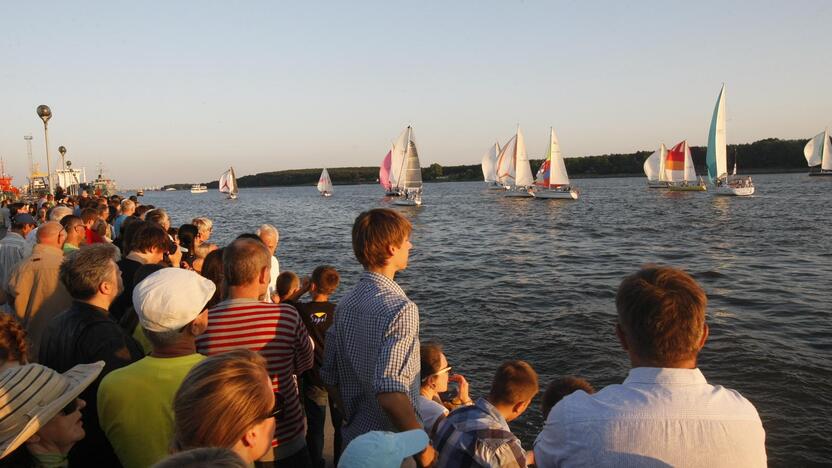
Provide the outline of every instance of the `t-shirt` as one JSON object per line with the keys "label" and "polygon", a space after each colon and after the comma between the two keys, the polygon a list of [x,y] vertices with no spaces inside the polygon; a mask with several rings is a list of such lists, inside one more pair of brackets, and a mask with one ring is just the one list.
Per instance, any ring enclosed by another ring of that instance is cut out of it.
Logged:
{"label": "t-shirt", "polygon": [[139,262],[125,257],[118,261],[117,264],[120,270],[124,289],[121,295],[117,297],[109,309],[111,315],[117,323],[123,317],[127,310],[132,304],[132,298],[134,287],[134,277],[136,272],[143,264]]}
{"label": "t-shirt", "polygon": [[435,423],[442,416],[447,416],[449,413],[448,409],[438,402],[431,400],[420,394],[415,400],[416,412],[419,417],[422,421],[425,432],[432,436]]}
{"label": "t-shirt", "polygon": [[148,356],[130,365],[112,372],[103,379],[98,390],[98,415],[101,426],[124,468],[142,468],[151,466],[168,456],[173,432],[174,417],[172,408],[174,396],[188,372],[206,356],[195,354],[171,358],[159,358]]}
{"label": "t-shirt", "polygon": [[323,362],[324,354],[325,335],[327,331],[332,324],[334,319],[335,304],[328,301],[322,302],[313,302],[297,303],[293,304],[297,309],[314,343],[315,347],[314,351],[315,357],[315,368],[319,369]]}

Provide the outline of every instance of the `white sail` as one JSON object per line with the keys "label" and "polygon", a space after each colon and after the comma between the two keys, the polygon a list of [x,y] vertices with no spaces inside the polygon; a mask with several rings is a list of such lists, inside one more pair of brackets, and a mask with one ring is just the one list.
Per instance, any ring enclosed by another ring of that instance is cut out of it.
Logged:
{"label": "white sail", "polygon": [[547,158],[550,162],[549,171],[549,185],[569,185],[570,181],[565,167],[565,163],[559,146],[559,142],[553,128],[550,131],[550,143]]}
{"label": "white sail", "polygon": [[221,175],[219,181],[219,191],[223,193],[227,193],[233,195],[238,193],[238,187],[234,171],[232,166],[231,168]]}
{"label": "white sail", "polygon": [[399,186],[408,189],[420,189],[422,185],[421,168],[412,128],[408,127],[409,131],[408,136],[408,143],[405,161],[405,169],[402,174],[402,179],[400,182]]}
{"label": "white sail", "polygon": [[727,165],[726,132],[726,109],[725,99],[726,89],[724,84],[722,87],[713,113],[708,142],[707,162],[709,173],[709,178],[712,180],[726,176],[728,171]]}
{"label": "white sail", "polygon": [[402,180],[402,176],[405,169],[406,151],[407,153],[409,134],[412,128],[408,127],[404,129],[393,145],[391,157],[391,166],[389,178],[391,185],[395,188],[403,188]]}
{"label": "white sail", "polygon": [[667,147],[662,143],[658,151],[659,155],[659,175],[658,179],[662,182],[668,182],[666,171]]}
{"label": "white sail", "polygon": [[317,186],[318,191],[322,193],[333,193],[333,188],[331,179],[326,168],[324,168],[320,176]]}
{"label": "white sail", "polygon": [[508,186],[514,185],[516,168],[516,143],[517,139],[515,135],[504,145],[498,157],[496,166],[497,174],[497,180],[501,185]]}
{"label": "white sail", "polygon": [[516,137],[516,158],[516,167],[515,186],[520,187],[531,187],[534,183],[534,177],[532,173],[530,163],[526,153],[526,150],[524,140],[522,133],[518,126]]}
{"label": "white sail", "polygon": [[643,166],[644,172],[647,177],[649,181],[655,181],[659,180],[660,176],[660,171],[661,149],[658,149],[650,155],[645,161]]}
{"label": "white sail", "polygon": [[500,151],[499,148],[499,144],[495,142],[495,144],[482,156],[482,169],[485,182],[493,182],[497,181],[497,159]]}
{"label": "white sail", "polygon": [[690,148],[686,141],[684,142],[685,160],[685,171],[684,180],[687,182],[694,182],[697,180],[697,176],[694,165],[692,159]]}
{"label": "white sail", "polygon": [[830,137],[827,130],[825,130],[811,139],[804,148],[804,155],[810,167],[821,165],[821,170],[832,170],[832,150],[830,150]]}

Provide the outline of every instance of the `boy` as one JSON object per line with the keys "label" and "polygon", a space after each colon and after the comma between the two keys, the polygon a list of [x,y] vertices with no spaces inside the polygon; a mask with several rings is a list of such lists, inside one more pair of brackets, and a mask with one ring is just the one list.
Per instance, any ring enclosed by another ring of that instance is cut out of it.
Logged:
{"label": "boy", "polygon": [[341,449],[341,437],[339,429],[342,421],[342,414],[333,399],[329,397],[324,384],[320,379],[319,370],[323,362],[326,330],[331,326],[334,319],[335,304],[329,301],[330,295],[337,289],[340,279],[337,270],[331,266],[325,265],[316,267],[312,274],[309,289],[312,301],[295,304],[314,344],[315,363],[312,370],[304,375],[304,403],[308,427],[306,440],[315,467],[324,466],[322,455],[324,440],[324,428],[326,416],[326,405],[330,405],[331,420],[334,431],[334,460],[337,465]]}
{"label": "boy", "polygon": [[[271,297],[273,303],[279,303],[286,302],[293,306],[296,305],[295,301],[304,293],[308,286],[305,284],[302,289],[299,277],[293,272],[289,271],[285,271],[279,274],[275,282],[275,290]],[[306,277],[304,279],[306,283]]]}
{"label": "boy", "polygon": [[571,394],[578,390],[582,390],[588,394],[593,394],[597,391],[594,388],[586,379],[574,376],[564,376],[551,382],[546,389],[543,395],[541,403],[541,410],[544,422],[547,418],[552,408],[566,396]]}

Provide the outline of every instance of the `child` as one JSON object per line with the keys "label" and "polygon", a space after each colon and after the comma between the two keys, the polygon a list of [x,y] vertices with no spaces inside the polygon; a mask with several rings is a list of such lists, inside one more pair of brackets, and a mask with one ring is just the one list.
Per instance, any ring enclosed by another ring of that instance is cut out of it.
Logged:
{"label": "child", "polygon": [[279,274],[275,283],[275,294],[271,296],[273,303],[279,303],[283,302],[295,306],[297,300],[308,288],[308,280],[304,277],[305,283],[302,289],[299,277],[294,272],[288,271],[284,271]]}
{"label": "child", "polygon": [[[324,340],[327,329],[331,326],[334,320],[335,304],[329,301],[330,296],[336,289],[340,280],[339,274],[334,267],[325,265],[317,267],[313,272],[308,287],[312,301],[295,304],[302,319],[307,327],[308,332],[314,343],[315,362],[312,370],[304,375],[303,381],[304,405],[308,424],[307,437],[307,445],[313,460],[313,466],[323,466],[324,425],[326,416],[326,407],[329,403],[334,434],[334,459],[337,464],[341,448],[340,426],[343,418],[340,409],[333,404],[319,375],[319,370],[324,358]],[[280,279],[278,278],[278,290],[280,287]]]}
{"label": "child", "polygon": [[593,386],[585,379],[573,376],[566,376],[552,381],[548,386],[545,391],[541,401],[541,409],[544,421],[547,419],[552,408],[562,399],[566,396],[578,390],[582,390],[589,394],[593,394],[596,392]]}

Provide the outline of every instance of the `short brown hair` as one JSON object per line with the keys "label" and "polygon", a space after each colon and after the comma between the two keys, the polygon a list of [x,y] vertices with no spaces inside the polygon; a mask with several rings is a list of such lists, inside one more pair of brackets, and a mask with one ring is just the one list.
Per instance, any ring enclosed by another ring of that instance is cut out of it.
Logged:
{"label": "short brown hair", "polygon": [[59,272],[60,279],[72,298],[80,300],[90,299],[96,294],[101,283],[109,279],[114,269],[117,268],[113,262],[118,261],[119,257],[118,249],[110,243],[96,243],[81,248],[69,254],[61,264]]}
{"label": "short brown hair", "polygon": [[246,239],[245,238],[236,240],[223,249],[223,255],[222,260],[224,268],[224,278],[228,286],[239,286],[251,283],[256,280],[262,269],[271,266],[271,260],[268,250],[260,240]]}
{"label": "short brown hair", "polygon": [[328,295],[333,293],[337,288],[340,281],[340,277],[335,267],[328,265],[323,265],[315,268],[312,273],[310,281],[316,286],[318,293]]}
{"label": "short brown hair", "polygon": [[408,238],[412,230],[412,225],[406,218],[397,212],[390,209],[379,208],[363,212],[356,218],[352,231],[352,245],[356,258],[365,268],[384,267],[389,257],[387,250],[389,246],[399,246]]}
{"label": "short brown hair", "polygon": [[80,216],[85,224],[99,219],[98,209],[93,207],[94,208],[85,208],[80,212]]}
{"label": "short brown hair", "polygon": [[529,400],[539,391],[537,374],[534,370],[527,362],[520,360],[515,360],[502,363],[495,374],[489,394],[489,398],[492,403],[513,404]]}
{"label": "short brown hair", "polygon": [[265,367],[266,363],[263,357],[249,349],[237,349],[229,352],[208,357],[192,368],[186,376],[175,395],[173,403],[174,421],[173,447],[178,451],[201,447],[215,447],[232,448],[247,429],[269,415],[272,409],[271,396],[272,389],[265,390],[264,382],[269,376]]}
{"label": "short brown hair", "polygon": [[288,271],[282,271],[276,279],[275,292],[281,297],[281,301],[289,293],[295,283],[299,283],[299,278],[294,272]]}
{"label": "short brown hair", "polygon": [[153,222],[141,221],[135,228],[131,225],[131,229],[135,229],[130,239],[129,250],[138,252],[147,253],[151,252],[154,247],[164,252],[168,252],[168,247],[171,242],[165,230],[159,225]]}
{"label": "short brown hair", "polygon": [[658,365],[669,364],[696,356],[704,329],[707,298],[704,291],[691,276],[681,270],[669,267],[648,266],[625,278],[619,286],[616,297],[616,306],[618,314],[618,323],[622,331],[626,335],[627,343],[633,353]]}
{"label": "short brown hair", "polygon": [[543,415],[543,419],[546,420],[551,409],[561,400],[566,396],[578,390],[582,390],[589,394],[593,394],[596,392],[594,388],[586,379],[574,376],[564,376],[553,381],[548,385],[543,395],[541,403],[541,410]]}

